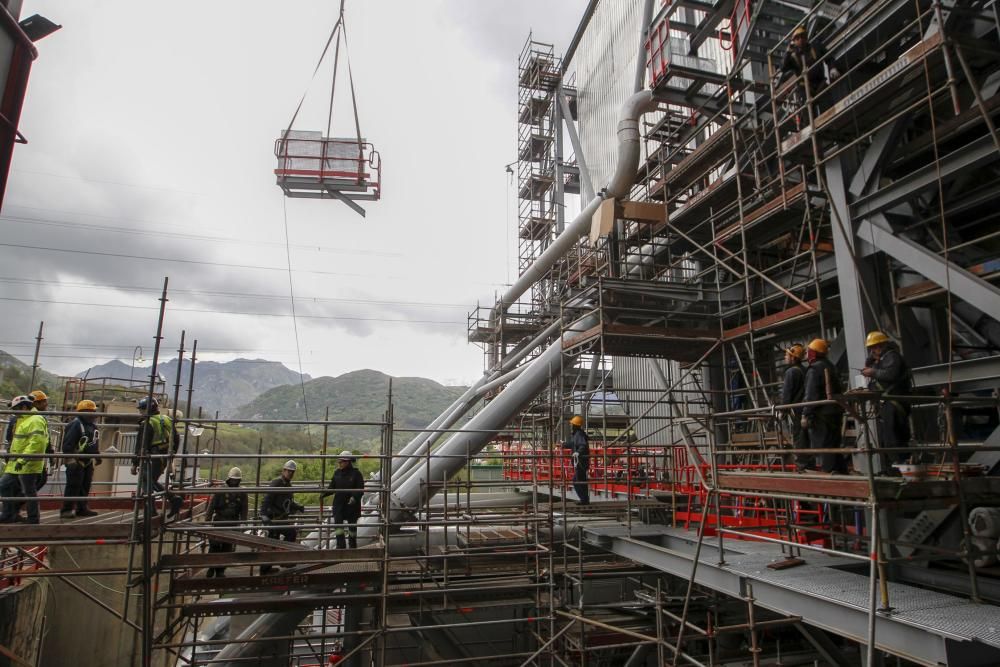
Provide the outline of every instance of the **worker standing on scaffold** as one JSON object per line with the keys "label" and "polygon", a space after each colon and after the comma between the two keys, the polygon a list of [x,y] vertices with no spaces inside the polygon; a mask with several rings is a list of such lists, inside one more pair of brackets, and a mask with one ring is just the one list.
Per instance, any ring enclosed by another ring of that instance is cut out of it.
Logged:
{"label": "worker standing on scaffold", "polygon": [[[781,406],[802,403],[804,396],[804,384],[805,370],[802,363],[805,356],[805,347],[800,344],[794,344],[785,350],[784,360],[787,367],[783,377],[780,401]],[[783,408],[779,415],[779,423],[787,432],[793,449],[798,450],[807,449],[805,432],[801,425],[802,407]],[[803,450],[795,454],[796,469],[804,469],[807,465],[809,456]]]}
{"label": "worker standing on scaffold", "polygon": [[[868,388],[889,396],[880,402],[877,429],[878,446],[882,448],[904,448],[910,445],[911,431],[909,423],[910,405],[892,397],[907,396],[912,393],[912,375],[909,367],[899,350],[886,334],[880,331],[871,331],[866,338],[866,348],[869,355],[861,375],[869,379]],[[881,456],[882,473],[892,473],[889,464],[890,460],[904,464],[911,456],[905,452],[896,452]]]}
{"label": "worker standing on scaffold", "polygon": [[[829,345],[826,340],[817,338],[808,343],[807,356],[810,365],[805,375],[804,402],[832,401],[835,396],[842,393],[842,386],[835,368],[828,358]],[[841,433],[843,410],[839,404],[830,403],[819,405],[808,405],[803,408],[801,426],[808,434],[810,448],[828,450],[840,448],[842,439]],[[821,472],[827,473],[847,473],[846,458],[841,454],[827,451],[819,454]],[[800,473],[812,467],[812,456],[799,467]]]}
{"label": "worker standing on scaffold", "polygon": [[570,419],[572,431],[569,439],[563,443],[563,448],[571,450],[574,468],[573,485],[580,505],[589,505],[588,473],[589,463],[589,439],[583,428],[584,420],[582,416],[576,415]]}
{"label": "worker standing on scaffold", "polygon": [[[233,492],[219,493],[214,495],[205,516],[205,522],[219,526],[235,527],[239,522],[246,522],[248,517],[248,497],[245,493]],[[235,545],[227,542],[209,539],[209,553],[229,553],[235,551]],[[242,478],[242,470],[238,467],[232,467],[229,472],[225,483],[228,488],[236,489],[240,486]],[[224,577],[225,567],[218,567],[208,568],[207,577]]]}
{"label": "worker standing on scaffold", "polygon": [[[338,549],[357,548],[358,521],[361,514],[361,507],[364,490],[364,479],[361,471],[353,466],[354,454],[348,450],[343,450],[338,458],[338,466],[330,480],[329,491],[322,494],[322,498],[332,494],[334,498],[332,503],[333,519],[335,526],[336,544]],[[345,527],[348,534],[345,542]]]}
{"label": "worker standing on scaffold", "polygon": [[[800,76],[805,72],[805,81],[799,84],[805,98],[806,84],[810,95],[813,100],[831,83],[841,76],[836,62],[828,56],[822,45],[815,41],[809,39],[808,32],[805,26],[798,26],[794,31],[781,65],[779,84],[788,78],[794,76]],[[828,77],[823,63],[824,57],[829,73]]]}
{"label": "worker standing on scaffold", "polygon": [[[297,463],[293,460],[289,460],[284,465],[279,476],[271,481],[270,485],[271,491],[265,495],[259,512],[262,522],[267,528],[267,536],[271,539],[277,540],[281,539],[287,542],[297,542],[298,531],[289,521],[291,514],[305,511],[304,506],[294,501],[294,492],[289,490],[292,485],[292,480],[297,470]],[[268,575],[275,567],[271,565],[261,565],[260,575]],[[291,567],[289,564],[282,567]]]}
{"label": "worker standing on scaffold", "polygon": [[[147,481],[145,469],[139,470],[140,459],[136,456],[133,460],[132,473],[139,474],[139,489],[144,494],[164,492],[166,488],[159,481],[160,476],[167,470],[180,444],[180,438],[170,417],[160,414],[158,401],[154,398],[144,397],[138,401],[137,408],[144,416],[139,420],[138,431],[137,454],[145,453],[152,456],[150,464],[151,472]],[[181,497],[167,491],[165,495],[170,505],[170,510],[166,518],[172,518],[180,512],[183,502]]]}

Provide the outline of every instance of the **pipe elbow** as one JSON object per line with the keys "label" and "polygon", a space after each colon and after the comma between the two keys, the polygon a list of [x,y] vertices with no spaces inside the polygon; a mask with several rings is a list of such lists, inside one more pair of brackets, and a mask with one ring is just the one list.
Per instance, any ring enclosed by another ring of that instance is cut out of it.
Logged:
{"label": "pipe elbow", "polygon": [[641,116],[655,109],[659,102],[651,90],[642,90],[628,98],[621,108],[617,127],[618,155],[616,170],[601,195],[604,199],[625,197],[632,186],[639,163],[641,139],[639,128],[639,120]]}

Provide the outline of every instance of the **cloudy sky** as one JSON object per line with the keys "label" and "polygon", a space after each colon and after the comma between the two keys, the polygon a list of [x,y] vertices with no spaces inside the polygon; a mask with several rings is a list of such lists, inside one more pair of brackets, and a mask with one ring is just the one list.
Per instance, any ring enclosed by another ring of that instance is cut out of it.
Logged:
{"label": "cloudy sky", "polygon": [[[325,129],[332,61],[308,82],[339,10],[335,0],[274,2],[240,0],[152,3],[129,0],[25,0],[22,16],[40,13],[65,27],[39,43],[20,127],[30,143],[17,146],[0,221],[1,348],[29,362],[39,321],[45,320],[42,366],[67,375],[115,357],[130,362],[137,344],[150,356],[163,277],[171,280],[164,346],[175,351],[181,330],[198,340],[203,359],[268,358],[298,368],[284,233],[287,227],[303,371],[317,377],[370,367],[395,375],[419,375],[450,383],[467,383],[482,373],[482,351],[466,342],[467,314],[477,301],[488,305],[512,278],[516,260],[516,203],[503,166],[515,158],[516,59],[528,32],[565,50],[587,0],[352,0],[347,6],[347,33],[363,133],[380,151],[383,163],[383,201],[367,204],[366,220],[333,201],[285,200],[274,181],[273,141],[288,124],[301,95],[309,90],[295,129]],[[333,117],[334,135],[354,136],[346,76],[340,77]]]}

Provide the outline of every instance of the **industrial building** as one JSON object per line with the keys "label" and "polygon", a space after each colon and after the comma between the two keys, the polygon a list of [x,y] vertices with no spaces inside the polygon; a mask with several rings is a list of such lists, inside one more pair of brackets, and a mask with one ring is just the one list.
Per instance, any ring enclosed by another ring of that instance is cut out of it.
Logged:
{"label": "industrial building", "polygon": [[[198,521],[218,487],[217,463],[235,458],[211,431],[220,420],[190,414],[192,396],[179,396],[180,378],[149,390],[185,412],[185,469],[173,490],[186,498],[179,520],[165,522],[161,497],[133,496],[127,479],[112,478],[102,522],[3,527],[3,619],[46,617],[55,628],[80,618],[96,641],[93,664],[194,665],[910,665],[970,667],[1000,664],[1000,476],[1000,316],[998,208],[1000,153],[1000,11],[995,0],[591,0],[564,54],[537,25],[517,57],[517,121],[518,278],[495,303],[481,304],[468,315],[468,340],[484,349],[484,376],[424,430],[394,426],[392,393],[378,422],[348,422],[331,413],[312,426],[380,427],[379,472],[368,480],[357,550],[335,549],[329,511],[319,503],[300,516],[300,543],[269,539],[255,517],[227,527]],[[779,401],[785,349],[825,338],[841,387],[813,403],[841,410],[838,450],[850,463],[840,474],[797,471],[786,420],[796,407]],[[912,394],[892,395],[868,387],[866,334],[885,331],[912,368]],[[0,655],[12,664],[88,663],[7,620],[0,622]],[[122,397],[99,380],[79,383],[73,396],[92,396],[120,445],[104,459],[127,467],[130,424],[116,415]],[[582,415],[590,438],[589,503],[578,503],[566,441],[573,415]],[[879,443],[879,410],[892,400],[907,414],[913,438],[902,448]],[[803,26],[815,51],[801,74],[782,72],[791,39]],[[296,479],[296,492],[322,492],[333,448],[324,437],[304,459],[324,465],[322,479]],[[259,478],[242,486],[255,509],[266,489]],[[233,553],[204,553],[209,537],[235,545]],[[206,568],[227,566],[225,578],[208,577]],[[260,575],[261,565],[283,566],[276,574]],[[239,455],[260,463],[280,455]]]}

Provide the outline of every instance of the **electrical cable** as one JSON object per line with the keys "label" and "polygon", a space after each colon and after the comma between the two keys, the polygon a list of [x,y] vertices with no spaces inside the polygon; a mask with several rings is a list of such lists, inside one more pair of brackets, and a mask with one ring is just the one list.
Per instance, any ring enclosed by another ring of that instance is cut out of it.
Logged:
{"label": "electrical cable", "polygon": [[[0,297],[0,301],[7,301],[29,303],[46,303],[60,305],[131,309],[136,310],[158,310],[158,306],[145,306],[126,304],[109,304],[53,300],[35,299],[11,297]],[[439,324],[453,326],[462,322],[458,321],[397,319],[391,318],[372,318],[349,316],[298,315],[299,318],[327,320],[373,321],[378,322],[393,322],[417,324]],[[219,314],[272,317],[289,317],[290,313],[269,313],[242,311],[231,311],[215,309],[171,308],[172,312],[185,312]]]}

